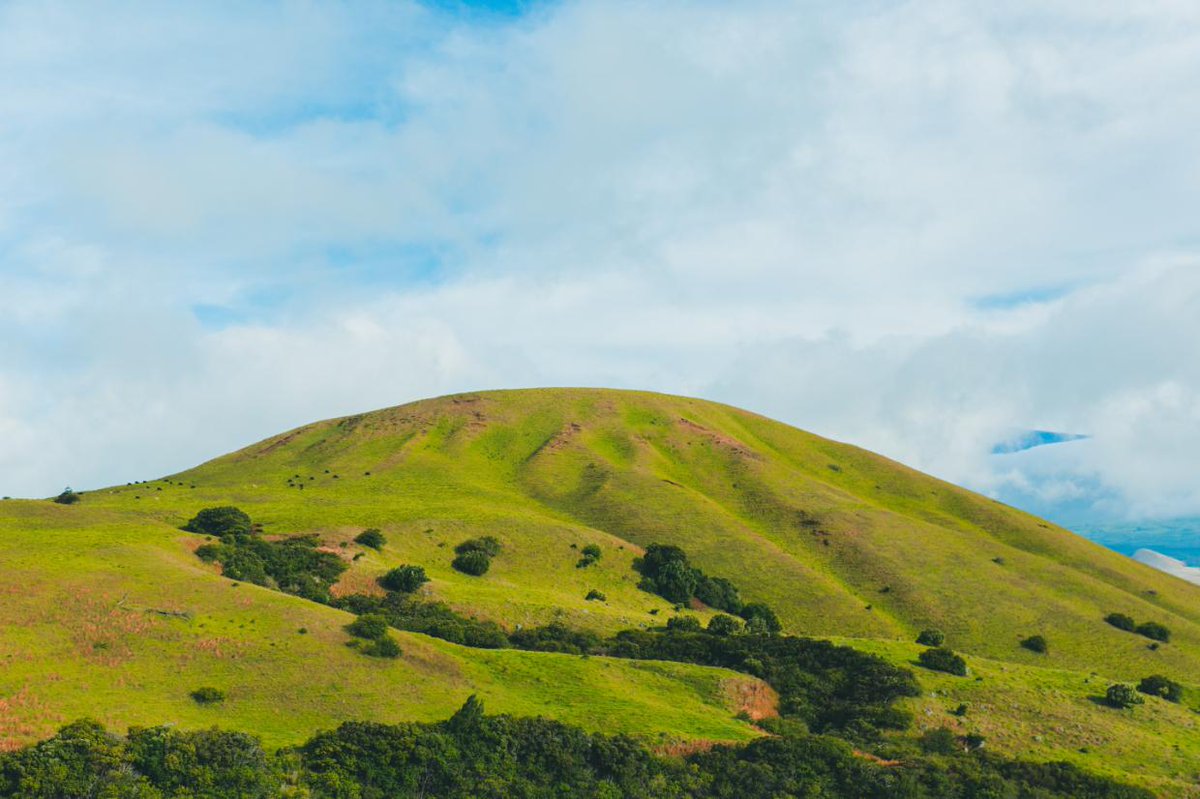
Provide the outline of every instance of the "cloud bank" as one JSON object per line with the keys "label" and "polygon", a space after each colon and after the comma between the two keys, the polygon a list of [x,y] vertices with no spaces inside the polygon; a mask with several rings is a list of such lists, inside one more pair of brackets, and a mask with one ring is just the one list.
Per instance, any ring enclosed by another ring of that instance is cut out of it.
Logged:
{"label": "cloud bank", "polygon": [[[0,459],[0,493],[27,496],[159,476],[305,421],[458,390],[535,385],[610,385],[701,395],[760,411],[1046,513],[1109,519],[1200,514],[1200,266],[1194,210],[1200,203],[1200,12],[1178,3],[881,3],[851,7],[753,2],[540,3],[515,16],[455,13],[415,4],[304,5],[11,3],[0,8]],[[1087,440],[997,457],[992,446],[1027,428],[1085,433]]]}

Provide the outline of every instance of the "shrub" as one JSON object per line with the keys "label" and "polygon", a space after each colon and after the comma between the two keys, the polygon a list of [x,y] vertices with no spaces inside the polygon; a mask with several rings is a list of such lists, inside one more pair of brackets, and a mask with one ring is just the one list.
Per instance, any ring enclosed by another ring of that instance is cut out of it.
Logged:
{"label": "shrub", "polygon": [[928,669],[953,674],[959,676],[966,676],[967,668],[965,660],[951,649],[943,647],[936,647],[922,651],[918,657],[918,663]]}
{"label": "shrub", "polygon": [[403,565],[392,569],[379,578],[378,582],[384,589],[405,593],[411,593],[416,591],[425,583],[429,581],[423,567],[414,565]]}
{"label": "shrub", "polygon": [[729,615],[721,614],[713,617],[708,623],[707,630],[710,634],[721,636],[727,636],[734,635],[742,631],[742,623],[737,619]]}
{"label": "shrub", "polygon": [[458,571],[471,576],[482,576],[490,569],[490,558],[485,552],[478,550],[469,550],[456,556],[452,562],[452,567]]}
{"label": "shrub", "polygon": [[491,536],[484,536],[478,538],[466,540],[455,547],[456,554],[463,555],[472,552],[482,552],[489,558],[499,555],[501,551],[501,546],[498,540]]}
{"label": "shrub", "polygon": [[1021,641],[1020,646],[1036,653],[1043,654],[1048,651],[1048,645],[1046,639],[1040,635],[1033,635]]}
{"label": "shrub", "polygon": [[1143,636],[1159,642],[1168,642],[1170,638],[1170,632],[1168,628],[1161,624],[1156,622],[1146,622],[1137,626],[1135,632]]}
{"label": "shrub", "polygon": [[1166,677],[1159,675],[1152,675],[1141,680],[1136,689],[1141,693],[1162,698],[1175,703],[1181,702],[1183,694],[1182,686]]}
{"label": "shrub", "polygon": [[954,754],[961,749],[956,735],[949,728],[941,727],[942,728],[928,730],[920,738],[921,749],[926,753],[948,755]]}
{"label": "shrub", "polygon": [[366,614],[359,617],[345,627],[348,632],[357,637],[370,640],[380,639],[386,635],[389,626],[387,618],[380,614]]}
{"label": "shrub", "polygon": [[249,535],[252,530],[251,520],[247,514],[234,506],[224,506],[202,509],[183,527],[185,531],[222,537],[237,535]]}
{"label": "shrub", "polygon": [[744,606],[740,614],[746,622],[746,632],[754,634],[763,634],[774,635],[779,633],[782,629],[782,625],[773,610],[767,605],[763,603],[751,603]]}
{"label": "shrub", "polygon": [[666,626],[667,630],[675,632],[698,632],[702,630],[702,626],[698,618],[688,615],[677,615],[668,620]]}
{"label": "shrub", "polygon": [[401,653],[401,649],[397,641],[389,635],[384,635],[371,641],[360,648],[361,652],[369,656],[383,658],[397,658]]}
{"label": "shrub", "polygon": [[922,645],[932,647],[939,647],[945,642],[945,635],[941,630],[934,628],[928,628],[921,631],[916,639],[916,643]]}
{"label": "shrub", "polygon": [[1134,619],[1126,614],[1118,613],[1111,613],[1104,618],[1107,623],[1119,629],[1130,632],[1136,631],[1136,623]]}
{"label": "shrub", "polygon": [[362,546],[374,549],[379,550],[386,544],[386,540],[379,529],[375,528],[368,528],[355,537],[354,541]]}
{"label": "shrub", "polygon": [[591,654],[599,648],[601,641],[596,634],[586,631],[572,629],[558,621],[541,627],[527,628],[514,632],[510,637],[513,646],[525,650],[574,654]]}
{"label": "shrub", "polygon": [[225,698],[224,692],[214,687],[205,686],[197,689],[191,692],[190,697],[199,704],[212,704],[222,702]]}
{"label": "shrub", "polygon": [[1120,709],[1130,708],[1136,705],[1143,703],[1143,699],[1137,693],[1134,688],[1128,685],[1119,683],[1109,686],[1106,691],[1105,698],[1106,703],[1112,707]]}
{"label": "shrub", "polygon": [[744,607],[737,588],[728,580],[718,577],[711,577],[700,574],[694,593],[695,597],[709,607],[733,613],[739,613]]}
{"label": "shrub", "polygon": [[584,568],[596,562],[601,558],[602,552],[599,546],[595,544],[590,544],[583,547],[581,551],[582,556],[576,564],[576,568]]}
{"label": "shrub", "polygon": [[599,601],[603,602],[607,600],[607,598],[605,594],[595,589],[590,589],[585,597],[585,600],[590,601]]}
{"label": "shrub", "polygon": [[79,502],[81,498],[80,494],[67,487],[58,495],[53,500],[55,503],[69,505]]}

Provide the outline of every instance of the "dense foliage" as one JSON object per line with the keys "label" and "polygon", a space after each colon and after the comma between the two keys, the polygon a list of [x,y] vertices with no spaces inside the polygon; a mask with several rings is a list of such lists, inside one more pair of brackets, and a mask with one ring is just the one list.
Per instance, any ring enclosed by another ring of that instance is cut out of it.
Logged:
{"label": "dense foliage", "polygon": [[299,748],[269,756],[251,735],[216,730],[186,732],[166,727],[131,729],[126,737],[111,735],[95,722],[80,721],[63,728],[54,738],[16,752],[0,754],[0,797],[11,799],[272,799],[307,796],[317,799],[389,799],[397,797],[558,799],[565,796],[599,799],[773,799],[802,796],[824,799],[1153,799],[1150,793],[1087,774],[1068,764],[1010,761],[957,747],[951,735],[935,758],[905,752],[902,769],[863,758],[846,741],[802,733],[760,739],[742,747],[718,747],[680,759],[658,757],[632,738],[591,733],[548,719],[484,715],[482,704],[472,697],[449,720],[433,724],[410,723],[393,725],[353,722],[315,736]]}
{"label": "dense foliage", "polygon": [[960,676],[967,676],[967,666],[965,660],[951,649],[944,647],[934,647],[921,652],[918,657],[918,661],[922,666],[931,670],[939,671]]}
{"label": "dense foliage", "polygon": [[1124,631],[1133,632],[1136,628],[1136,621],[1131,617],[1125,614],[1119,613],[1110,613],[1105,619],[1106,622],[1115,627]]}
{"label": "dense foliage", "polygon": [[1162,642],[1168,642],[1170,639],[1170,630],[1165,626],[1156,622],[1144,622],[1136,627],[1135,632],[1145,637]]}
{"label": "dense foliage", "polygon": [[223,506],[202,509],[182,528],[186,531],[219,537],[251,534],[252,528],[250,517],[244,512],[234,506]]}
{"label": "dense foliage", "polygon": [[642,576],[639,587],[647,592],[654,593],[676,604],[686,604],[695,598],[712,608],[740,614],[743,605],[736,587],[727,579],[705,575],[701,570],[690,565],[686,553],[679,547],[652,543],[634,565]]}
{"label": "dense foliage", "polygon": [[387,590],[405,593],[411,593],[416,591],[429,580],[423,567],[412,565],[403,565],[392,569],[379,578],[379,584]]}
{"label": "dense foliage", "polygon": [[331,601],[330,588],[347,567],[344,561],[335,554],[320,550],[320,540],[314,535],[292,537],[278,541],[268,541],[260,536],[252,534],[230,534],[223,537],[220,542],[203,545],[196,550],[196,555],[207,561],[219,561],[225,577],[271,587],[318,602],[327,603]]}
{"label": "dense foliage", "polygon": [[426,602],[401,592],[391,591],[384,597],[359,594],[343,597],[333,602],[335,606],[357,614],[374,613],[382,615],[390,626],[397,629],[421,633],[462,645],[481,648],[503,648],[509,645],[508,636],[495,622],[475,619],[458,613],[442,602]]}
{"label": "dense foliage", "polygon": [[905,728],[909,722],[907,713],[891,706],[900,697],[917,696],[921,692],[912,673],[871,655],[825,641],[801,638],[760,635],[719,636],[700,633],[676,632],[667,635],[644,631],[624,631],[605,644],[604,653],[619,657],[676,661],[729,668],[760,677],[779,693],[781,714],[802,719],[813,732],[837,731],[868,739],[880,728]]}
{"label": "dense foliage", "polygon": [[79,502],[82,496],[69,487],[67,487],[58,495],[53,500],[55,503],[69,505],[75,504]]}
{"label": "dense foliage", "polygon": [[1142,679],[1136,688],[1141,693],[1162,698],[1175,703],[1181,702],[1183,697],[1183,689],[1180,684],[1164,676],[1158,675],[1153,675]]}
{"label": "dense foliage", "polygon": [[595,544],[588,544],[582,548],[580,558],[576,564],[576,568],[586,568],[599,560],[602,556],[602,552],[599,546]]}
{"label": "dense foliage", "polygon": [[1143,704],[1144,700],[1138,694],[1133,687],[1125,684],[1118,683],[1109,686],[1106,691],[1105,698],[1106,703],[1112,707],[1120,709],[1124,709],[1132,707],[1139,704]]}
{"label": "dense foliage", "polygon": [[916,643],[924,646],[935,647],[941,646],[945,641],[945,635],[941,630],[934,628],[929,628],[921,631],[916,639]]}
{"label": "dense foliage", "polygon": [[354,541],[362,546],[371,548],[377,550],[381,550],[386,543],[386,539],[378,528],[368,528],[355,537]]}
{"label": "dense foliage", "polygon": [[1039,635],[1035,635],[1024,639],[1019,643],[1022,647],[1036,653],[1043,654],[1048,653],[1048,643],[1044,636]]}

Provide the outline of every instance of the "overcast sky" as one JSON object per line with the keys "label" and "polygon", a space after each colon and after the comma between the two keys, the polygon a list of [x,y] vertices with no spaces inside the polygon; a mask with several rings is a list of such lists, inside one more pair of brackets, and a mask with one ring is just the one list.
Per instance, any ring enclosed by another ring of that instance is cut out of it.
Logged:
{"label": "overcast sky", "polygon": [[[1110,520],[1200,514],[1200,4],[1174,1],[829,3],[763,2],[509,2],[489,10],[461,4],[38,2],[0,4],[0,494],[39,495],[160,476],[304,422],[461,390],[560,384],[643,388],[715,398],[882,452],[919,468],[1040,511]],[[992,446],[1030,428],[1091,435],[1091,439],[993,456]]]}

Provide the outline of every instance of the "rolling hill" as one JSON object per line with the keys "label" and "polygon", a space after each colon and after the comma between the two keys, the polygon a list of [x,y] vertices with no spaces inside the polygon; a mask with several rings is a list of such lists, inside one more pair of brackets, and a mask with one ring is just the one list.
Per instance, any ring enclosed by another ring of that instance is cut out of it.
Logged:
{"label": "rolling hill", "polygon": [[[921,727],[948,723],[986,729],[1000,751],[1072,760],[1089,768],[1130,777],[1167,795],[1183,795],[1200,759],[1194,712],[1185,706],[1120,715],[1094,702],[1104,684],[1162,673],[1189,686],[1187,701],[1195,704],[1200,661],[1200,589],[1085,541],[1049,523],[857,448],[824,439],[751,413],[705,401],[638,392],[583,389],[549,389],[456,395],[304,426],[183,472],[137,484],[87,491],[75,506],[25,500],[0,502],[0,558],[8,571],[0,613],[0,737],[15,746],[79,715],[94,715],[114,726],[175,721],[192,727],[215,723],[256,732],[272,745],[289,744],[343,719],[441,718],[475,691],[499,711],[548,714],[593,729],[630,732],[652,740],[744,740],[760,733],[735,716],[744,697],[765,691],[753,678],[713,668],[504,650],[474,650],[414,634],[398,635],[405,655],[393,663],[374,662],[343,646],[348,613],[226,578],[192,553],[204,540],[178,529],[202,507],[236,504],[271,536],[312,532],[350,564],[336,591],[373,592],[377,576],[400,563],[420,564],[431,578],[422,593],[468,615],[494,620],[509,630],[557,621],[602,633],[657,624],[673,609],[667,601],[639,589],[634,560],[649,543],[678,544],[705,573],[733,580],[745,599],[774,607],[787,632],[835,639],[910,664],[918,630],[937,626],[983,680],[965,681],[922,672],[935,695],[911,701]],[[469,577],[450,568],[456,543],[484,534],[503,546],[485,577]],[[1171,642],[1158,645],[1104,623],[1113,611],[1169,627]],[[230,701],[218,712],[194,704],[186,691],[209,683],[229,686]],[[388,540],[379,552],[353,544],[354,536],[373,526]],[[966,720],[948,716],[945,696],[977,707]],[[1029,652],[1019,641],[1036,633],[1050,641],[1048,653]],[[594,565],[578,568],[579,551],[591,544],[603,553]],[[1054,700],[1038,707],[1039,689]]]}

